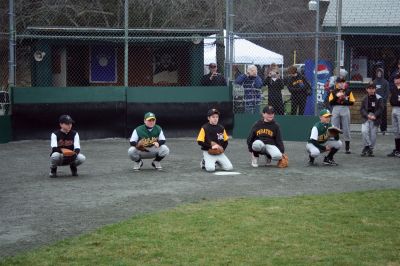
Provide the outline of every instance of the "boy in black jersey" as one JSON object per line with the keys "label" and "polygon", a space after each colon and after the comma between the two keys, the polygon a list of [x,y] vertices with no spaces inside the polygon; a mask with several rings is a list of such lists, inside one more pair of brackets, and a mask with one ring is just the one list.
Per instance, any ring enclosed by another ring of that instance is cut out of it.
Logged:
{"label": "boy in black jersey", "polygon": [[376,93],[376,88],[374,84],[370,84],[366,89],[367,95],[362,101],[360,111],[363,121],[361,129],[363,140],[364,146],[360,156],[366,156],[373,157],[373,150],[375,146],[378,128],[382,120],[382,116],[384,109],[384,101],[382,97]]}
{"label": "boy in black jersey", "polygon": [[[203,152],[203,158],[201,164],[201,168],[209,172],[215,171],[215,165],[218,164],[220,165],[222,169],[228,171],[233,169],[232,164],[224,152],[220,154],[216,155],[209,154],[208,151],[210,149],[221,149],[221,148],[225,151],[228,144],[228,136],[223,126],[218,124],[220,112],[216,109],[210,109],[207,114],[208,122],[202,126],[198,135],[197,140],[198,144],[200,145]],[[215,144],[210,143],[214,142]]]}
{"label": "boy in black jersey", "polygon": [[284,146],[281,135],[280,126],[275,122],[274,117],[275,111],[272,106],[266,106],[263,110],[263,118],[255,123],[252,128],[247,139],[248,150],[251,154],[251,165],[254,167],[258,167],[258,159],[260,154],[266,156],[267,160],[267,165],[271,160],[277,161],[281,160],[284,152]]}
{"label": "boy in black jersey", "polygon": [[[71,170],[72,176],[78,176],[77,170],[77,166],[81,164],[85,161],[86,157],[80,153],[80,142],[79,135],[76,131],[72,130],[72,125],[74,122],[69,115],[62,115],[59,119],[60,130],[54,131],[51,135],[51,150],[52,148],[50,159],[50,172],[49,176],[53,178],[57,176],[57,166],[69,165]],[[67,149],[73,151],[76,154],[70,157],[65,157],[60,149]]]}

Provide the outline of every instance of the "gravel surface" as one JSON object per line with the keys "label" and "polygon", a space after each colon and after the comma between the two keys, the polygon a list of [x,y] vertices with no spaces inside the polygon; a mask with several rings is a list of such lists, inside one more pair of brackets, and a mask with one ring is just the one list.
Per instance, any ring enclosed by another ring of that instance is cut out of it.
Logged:
{"label": "gravel surface", "polygon": [[101,226],[119,221],[136,215],[174,207],[181,204],[231,197],[286,196],[308,194],[317,194],[395,188],[400,188],[400,158],[389,158],[385,156],[393,147],[393,136],[378,136],[378,146],[375,150],[376,158],[364,158],[359,155],[362,148],[360,135],[353,135],[352,148],[353,154],[347,155],[341,150],[334,159],[341,165],[337,167],[323,166],[319,157],[319,167],[306,167],[307,157],[304,142],[285,142],[290,164],[289,168],[281,169],[272,166],[252,168],[244,139],[231,139],[226,153],[239,175],[216,175],[202,171],[199,167],[201,152],[194,138],[183,138],[167,139],[167,144],[170,148],[172,154],[162,162],[164,169],[158,172],[151,167],[151,160],[146,160],[143,169],[137,173],[132,170],[132,164],[127,155],[128,139],[108,139],[81,141],[82,153],[86,155],[87,161],[79,169],[79,177],[70,177],[69,167],[59,167],[59,177],[54,179],[48,177],[49,167],[49,141],[40,140],[12,142],[0,145],[0,257],[12,255],[55,242],[61,239],[91,231]]}

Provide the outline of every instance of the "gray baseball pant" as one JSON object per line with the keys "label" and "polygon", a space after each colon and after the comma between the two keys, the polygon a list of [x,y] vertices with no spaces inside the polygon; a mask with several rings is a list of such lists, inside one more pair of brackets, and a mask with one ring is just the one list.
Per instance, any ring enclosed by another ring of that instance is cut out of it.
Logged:
{"label": "gray baseball pant", "polygon": [[343,132],[343,138],[346,142],[351,140],[350,131],[350,110],[349,106],[347,106],[335,105],[334,107],[333,105],[332,116],[332,124],[336,127],[341,128]]}
{"label": "gray baseball pant", "polygon": [[[311,143],[307,143],[306,147],[307,151],[310,155],[310,156],[315,158],[319,156],[321,152],[318,148]],[[329,140],[321,145],[325,146],[329,146],[338,150],[341,148],[342,144],[343,143],[339,140]]]}
{"label": "gray baseball pant", "polygon": [[166,157],[169,153],[169,149],[166,145],[162,145],[158,148],[154,146],[145,149],[149,150],[147,151],[142,151],[133,146],[128,149],[128,154],[131,160],[136,161],[138,161],[142,159],[147,159],[156,158],[157,156],[162,157]]}
{"label": "gray baseball pant", "polygon": [[377,135],[378,127],[374,125],[374,122],[370,120],[367,120],[367,121],[363,123],[361,129],[364,147],[367,146],[368,146],[373,149],[375,146]]}
{"label": "gray baseball pant", "polygon": [[393,105],[392,112],[392,123],[393,131],[395,139],[399,139],[400,137],[400,107],[394,106]]}
{"label": "gray baseball pant", "polygon": [[265,144],[260,140],[255,140],[252,145],[252,150],[258,153],[265,155],[270,155],[272,160],[277,161],[278,161],[282,158],[282,154],[278,148],[275,145]]}
{"label": "gray baseball pant", "polygon": [[[61,166],[66,164],[63,164],[64,155],[63,154],[58,152],[55,152],[51,154],[50,160],[50,164],[51,168],[56,168],[57,166]],[[86,158],[83,154],[79,153],[77,156],[77,157],[73,163],[76,166],[78,166],[83,163],[86,159]]]}
{"label": "gray baseball pant", "polygon": [[206,171],[211,172],[215,171],[215,164],[218,162],[223,170],[228,171],[233,169],[233,165],[232,164],[228,158],[224,153],[217,155],[211,155],[207,152],[209,151],[203,151],[203,158],[205,162],[205,167]]}

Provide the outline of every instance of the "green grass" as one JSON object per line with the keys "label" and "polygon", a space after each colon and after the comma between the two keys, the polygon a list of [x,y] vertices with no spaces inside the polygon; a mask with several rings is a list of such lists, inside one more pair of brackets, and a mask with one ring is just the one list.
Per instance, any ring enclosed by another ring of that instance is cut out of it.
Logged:
{"label": "green grass", "polygon": [[57,244],[1,261],[0,265],[289,265],[400,265],[400,190],[386,190],[329,195],[274,198],[235,199],[186,205],[170,210],[138,217],[99,229],[93,233],[62,241]]}

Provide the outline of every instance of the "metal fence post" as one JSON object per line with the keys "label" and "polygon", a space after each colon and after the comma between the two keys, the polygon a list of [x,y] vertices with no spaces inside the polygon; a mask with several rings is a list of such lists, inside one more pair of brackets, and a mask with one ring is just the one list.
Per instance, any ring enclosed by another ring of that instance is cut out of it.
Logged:
{"label": "metal fence post", "polygon": [[15,69],[16,65],[15,58],[15,39],[16,35],[15,24],[15,9],[14,0],[9,0],[9,65],[9,73],[8,84],[10,87],[15,86],[16,79],[15,78]]}
{"label": "metal fence post", "polygon": [[124,31],[125,35],[124,42],[124,84],[125,87],[128,87],[129,79],[128,69],[129,67],[129,56],[128,58],[129,52],[129,44],[128,40],[129,36],[129,0],[125,0],[124,7]]}

